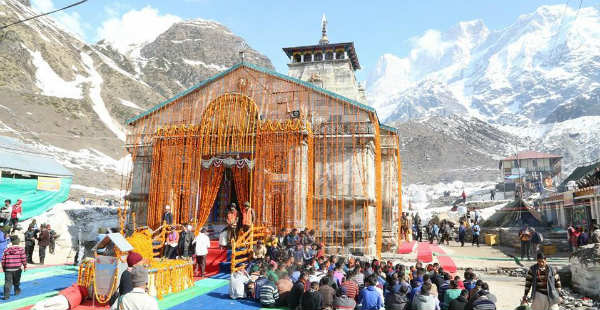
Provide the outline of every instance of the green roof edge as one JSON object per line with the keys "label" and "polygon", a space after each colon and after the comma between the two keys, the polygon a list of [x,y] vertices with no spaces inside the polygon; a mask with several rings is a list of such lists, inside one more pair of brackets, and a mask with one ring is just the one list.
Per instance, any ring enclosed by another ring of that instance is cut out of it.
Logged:
{"label": "green roof edge", "polygon": [[[244,62],[242,63],[238,63],[228,69],[217,74],[179,93],[173,97],[164,101],[148,110],[137,115],[127,120],[126,124],[130,124],[156,111],[181,97],[182,97],[231,72],[239,68],[244,66],[254,70],[278,77],[291,82],[296,83],[337,99],[347,102],[364,110],[376,113],[376,110],[372,107],[320,87],[302,80],[282,74],[277,72],[254,64]],[[388,130],[397,131],[395,128],[379,123]]]}
{"label": "green roof edge", "polygon": [[396,133],[398,133],[398,129],[392,126],[384,124],[380,122],[380,127],[383,129]]}

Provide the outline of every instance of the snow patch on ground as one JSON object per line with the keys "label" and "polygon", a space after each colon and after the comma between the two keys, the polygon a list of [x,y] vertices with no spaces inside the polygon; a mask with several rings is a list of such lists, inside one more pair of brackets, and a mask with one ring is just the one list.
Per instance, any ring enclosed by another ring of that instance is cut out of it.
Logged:
{"label": "snow patch on ground", "polygon": [[99,197],[107,197],[121,198],[124,196],[125,192],[117,189],[107,190],[94,187],[90,187],[82,185],[76,184],[72,184],[70,189],[74,189],[82,191]]}
{"label": "snow patch on ground", "polygon": [[431,201],[443,196],[445,191],[449,191],[451,196],[457,197],[461,195],[464,189],[468,200],[478,200],[480,196],[484,196],[489,194],[489,190],[495,185],[495,182],[469,182],[455,181],[451,183],[423,184],[410,184],[406,190],[408,195],[405,195],[405,201],[409,201],[415,210],[415,206],[421,206],[427,208]]}
{"label": "snow patch on ground", "polygon": [[52,145],[45,145],[37,143],[33,141],[27,141],[43,152],[49,154],[53,154],[54,158],[67,168],[104,172],[116,173],[120,175],[123,173],[127,173],[126,167],[131,165],[127,163],[132,160],[129,156],[116,160],[109,156],[99,151],[92,148],[86,149],[82,149],[75,151],[63,149]]}
{"label": "snow patch on ground", "polygon": [[82,51],[81,56],[83,63],[87,68],[90,75],[89,80],[91,85],[90,86],[89,96],[93,103],[92,108],[98,115],[101,120],[120,140],[125,141],[126,134],[120,124],[111,117],[101,96],[101,87],[103,80],[100,74],[96,70],[92,58]]}
{"label": "snow patch on ground", "polygon": [[136,104],[130,101],[124,99],[118,98],[121,104],[128,107],[134,108],[140,110],[145,110]]}
{"label": "snow patch on ground", "polygon": [[69,248],[74,246],[77,241],[78,229],[82,228],[82,241],[94,241],[97,235],[98,228],[103,227],[118,227],[117,208],[104,205],[83,205],[74,201],[67,201],[63,203],[57,204],[51,209],[40,215],[19,223],[24,232],[33,219],[36,219],[37,225],[46,224],[50,224],[52,229],[56,231],[59,236],[57,240],[57,246],[60,246]]}
{"label": "snow patch on ground", "polygon": [[215,64],[207,64],[201,61],[197,60],[191,60],[183,58],[183,61],[187,64],[194,66],[200,65],[206,68],[218,71],[223,71],[228,69],[228,67]]}
{"label": "snow patch on ground", "polygon": [[82,99],[82,90],[80,86],[84,79],[78,75],[76,77],[74,81],[65,81],[56,73],[44,59],[39,51],[35,51],[28,50],[32,57],[32,63],[37,69],[35,74],[36,78],[36,86],[41,89],[43,95],[63,98]]}

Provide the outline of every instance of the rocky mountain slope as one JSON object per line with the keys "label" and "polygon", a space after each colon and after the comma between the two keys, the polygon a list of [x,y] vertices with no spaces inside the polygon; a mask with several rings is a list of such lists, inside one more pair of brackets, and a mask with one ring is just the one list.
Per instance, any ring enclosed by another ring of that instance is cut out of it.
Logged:
{"label": "rocky mountain slope", "polygon": [[[597,8],[582,8],[578,10],[561,6],[542,6],[534,12],[520,16],[514,23],[503,29],[489,30],[481,20],[462,22],[445,32],[430,30],[412,41],[414,45],[407,57],[402,58],[389,54],[383,55],[369,78],[367,86],[370,102],[387,121],[401,125],[404,121],[426,118],[418,122],[422,124],[433,121],[429,126],[439,125],[439,120],[428,116],[438,116],[446,118],[450,115],[463,118],[465,123],[475,118],[493,126],[496,135],[506,136],[508,141],[515,141],[522,147],[557,153],[565,157],[565,173],[579,164],[600,158],[600,133],[594,132],[600,121],[600,13]],[[490,159],[514,153],[515,146],[505,145],[488,154]],[[441,136],[451,136],[448,128],[440,128],[437,134]],[[466,134],[465,139],[478,139],[477,135]]]}
{"label": "rocky mountain slope", "polygon": [[[234,35],[223,26],[213,22],[193,21],[177,23],[152,41],[138,46],[139,55],[123,55],[106,42],[90,45],[64,30],[50,18],[44,17],[8,28],[0,36],[0,134],[17,137],[51,154],[75,173],[74,183],[94,188],[119,189],[123,173],[127,168],[128,160],[123,148],[125,136],[124,120],[160,102],[166,98],[235,63],[242,39]],[[9,0],[0,0],[0,25],[38,14],[27,5],[27,1]],[[250,49],[246,53],[246,60],[272,68],[270,60]],[[215,41],[208,45],[199,43],[204,41]],[[225,39],[214,40],[217,36]]]}
{"label": "rocky mountain slope", "polygon": [[110,57],[123,69],[143,80],[162,96],[169,97],[211,76],[232,66],[240,61],[239,50],[245,50],[244,60],[270,69],[274,69],[269,59],[256,51],[246,47],[245,41],[234,34],[222,24],[212,21],[198,19],[173,24],[170,28],[160,35],[153,41],[138,45],[129,46],[121,49],[123,54],[119,53],[110,41],[102,40],[94,46]]}

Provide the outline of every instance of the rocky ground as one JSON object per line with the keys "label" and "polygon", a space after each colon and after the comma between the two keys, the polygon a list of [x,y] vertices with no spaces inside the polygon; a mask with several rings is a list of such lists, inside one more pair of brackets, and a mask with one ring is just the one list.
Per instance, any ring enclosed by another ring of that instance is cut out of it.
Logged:
{"label": "rocky ground", "polygon": [[[458,269],[457,275],[461,276],[466,268],[473,268],[479,278],[487,282],[491,288],[491,293],[497,297],[496,309],[513,309],[519,306],[524,291],[525,277],[528,268],[536,262],[532,261],[524,261],[520,266],[511,256],[515,254],[513,249],[502,247],[493,247],[485,245],[478,247],[473,247],[469,244],[462,247],[456,242],[451,241],[449,246],[443,245],[441,246],[454,261]],[[567,287],[564,291],[563,303],[560,305],[560,309],[574,309],[578,310],[599,309],[599,301],[594,301],[573,291]],[[396,263],[408,265],[414,264],[416,260],[416,252],[407,255],[389,254],[384,256],[384,259],[391,259]],[[565,270],[569,263],[567,257],[550,258],[549,262],[552,266]]]}

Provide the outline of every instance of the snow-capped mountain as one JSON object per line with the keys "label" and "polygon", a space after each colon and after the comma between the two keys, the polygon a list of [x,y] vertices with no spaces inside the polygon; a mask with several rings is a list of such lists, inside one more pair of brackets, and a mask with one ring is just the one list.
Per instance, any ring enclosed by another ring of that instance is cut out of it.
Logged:
{"label": "snow-capped mountain", "polygon": [[[540,7],[534,12],[522,15],[512,24],[503,29],[489,30],[481,20],[461,22],[447,31],[428,30],[422,36],[412,39],[412,48],[405,58],[387,54],[380,58],[376,67],[370,74],[367,84],[368,99],[387,122],[397,123],[430,116],[460,115],[466,119],[476,118],[491,124],[503,134],[529,140],[524,147],[555,152],[565,156],[566,172],[583,162],[600,158],[600,132],[587,132],[592,129],[581,124],[596,128],[600,113],[600,11],[593,7],[578,9],[557,5]],[[500,148],[495,155],[507,155],[506,150]]]}
{"label": "snow-capped mountain", "polygon": [[531,122],[557,121],[556,113],[568,106],[572,112],[568,118],[582,116],[578,109],[587,104],[598,105],[600,81],[600,12],[594,7],[577,10],[560,6],[542,6],[532,13],[520,16],[516,22],[506,28],[498,30],[489,30],[481,20],[460,23],[443,34],[433,29],[413,41],[414,47],[404,59],[388,54],[381,57],[376,68],[369,77],[367,88],[372,105],[382,110],[384,117],[390,117],[394,120],[403,120],[426,115],[431,109],[431,102],[426,101],[423,111],[414,115],[415,108],[405,107],[411,105],[422,106],[419,101],[404,99],[426,97],[433,92],[443,94],[433,106],[434,110],[454,109],[457,102],[464,106],[465,113],[498,123],[518,125]]}
{"label": "snow-capped mountain", "polygon": [[[216,22],[188,21],[177,21],[155,38],[138,44],[139,56],[125,56],[106,42],[88,44],[65,30],[51,18],[42,17],[6,29],[0,36],[0,135],[16,137],[54,157],[75,173],[73,189],[82,188],[120,189],[122,179],[120,174],[126,171],[129,161],[123,147],[126,134],[124,123],[126,119],[162,101],[166,98],[237,62],[239,46],[244,41]],[[23,0],[0,0],[0,24],[21,20],[39,14]],[[245,60],[272,68],[269,59],[248,48]],[[200,47],[191,43],[203,40],[215,41]],[[189,60],[189,65],[180,59]]]}

